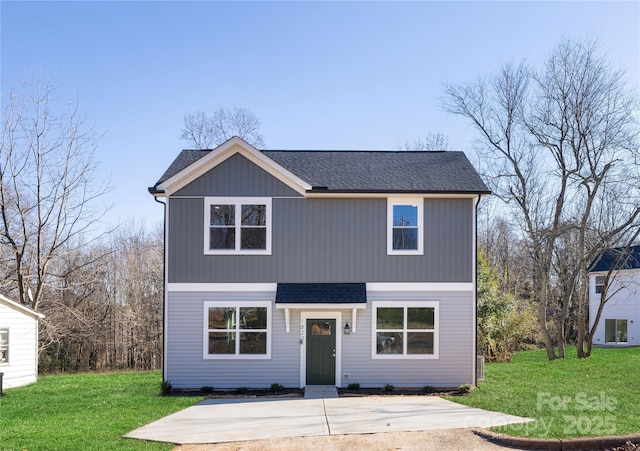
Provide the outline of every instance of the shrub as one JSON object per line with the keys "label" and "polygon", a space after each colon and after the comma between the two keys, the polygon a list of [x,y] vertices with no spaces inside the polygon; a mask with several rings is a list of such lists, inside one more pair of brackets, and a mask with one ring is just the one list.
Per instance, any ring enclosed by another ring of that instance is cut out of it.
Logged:
{"label": "shrub", "polygon": [[349,383],[347,387],[348,390],[359,390],[360,388],[360,383],[356,382],[352,382],[354,383]]}
{"label": "shrub", "polygon": [[163,395],[167,395],[171,393],[173,391],[173,387],[170,381],[168,380],[163,380],[161,384],[161,392]]}
{"label": "shrub", "polygon": [[391,384],[385,384],[384,389],[385,392],[393,392],[395,390],[395,386]]}
{"label": "shrub", "polygon": [[204,386],[200,388],[201,393],[206,394],[212,394],[214,391],[214,387],[210,386]]}
{"label": "shrub", "polygon": [[436,391],[435,387],[429,385],[422,387],[422,392],[426,394],[432,394],[436,392]]}
{"label": "shrub", "polygon": [[279,393],[283,392],[284,388],[283,385],[282,385],[278,383],[273,383],[270,388],[271,392],[275,394],[279,394]]}
{"label": "shrub", "polygon": [[235,389],[235,393],[240,395],[244,395],[248,393],[249,392],[249,388],[244,386],[242,386]]}
{"label": "shrub", "polygon": [[475,388],[476,387],[470,384],[463,384],[458,387],[458,392],[461,394],[468,394],[472,392]]}

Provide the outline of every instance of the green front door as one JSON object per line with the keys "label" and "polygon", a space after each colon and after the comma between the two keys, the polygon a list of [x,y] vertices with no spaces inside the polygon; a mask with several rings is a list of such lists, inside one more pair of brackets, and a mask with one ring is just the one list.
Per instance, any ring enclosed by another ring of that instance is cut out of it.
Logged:
{"label": "green front door", "polygon": [[336,319],[308,319],[306,326],[306,336],[307,340],[306,351],[306,385],[335,385],[336,335]]}

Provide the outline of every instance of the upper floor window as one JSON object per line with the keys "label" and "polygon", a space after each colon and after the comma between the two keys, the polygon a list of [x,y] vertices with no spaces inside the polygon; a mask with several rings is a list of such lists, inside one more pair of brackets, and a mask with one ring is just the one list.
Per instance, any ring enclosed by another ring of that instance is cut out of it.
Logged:
{"label": "upper floor window", "polygon": [[387,248],[388,254],[423,255],[423,198],[414,198],[400,199],[387,199]]}
{"label": "upper floor window", "polygon": [[0,328],[0,364],[7,363],[9,362],[9,328]]}
{"label": "upper floor window", "polygon": [[606,280],[605,276],[596,276],[595,279],[595,292],[598,294],[603,293],[605,285]]}
{"label": "upper floor window", "polygon": [[205,202],[205,235],[204,239],[205,245],[204,254],[271,254],[271,198],[254,198],[206,197]]}

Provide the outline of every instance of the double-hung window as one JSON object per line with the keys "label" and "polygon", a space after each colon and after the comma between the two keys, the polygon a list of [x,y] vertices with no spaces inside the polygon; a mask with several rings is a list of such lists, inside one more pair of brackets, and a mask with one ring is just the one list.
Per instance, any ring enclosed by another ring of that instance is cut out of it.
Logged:
{"label": "double-hung window", "polygon": [[0,364],[5,364],[9,362],[9,328],[0,328]]}
{"label": "double-hung window", "polygon": [[271,198],[254,198],[206,197],[205,202],[205,232],[204,239],[205,245],[204,254],[242,254],[257,255],[264,254],[269,255],[271,251]]}
{"label": "double-hung window", "polygon": [[387,253],[390,255],[423,255],[423,238],[424,234],[423,223],[423,198],[389,198],[387,201]]}
{"label": "double-hung window", "polygon": [[605,283],[606,281],[606,277],[601,275],[597,275],[599,276],[595,276],[595,290],[596,294],[600,294],[604,292]]}
{"label": "double-hung window", "polygon": [[271,354],[271,303],[266,301],[239,302],[209,301],[204,303],[204,347],[203,358],[208,359],[269,359]]}
{"label": "double-hung window", "polygon": [[383,359],[389,358],[420,359],[438,358],[438,335],[439,321],[438,302],[430,301],[394,301],[388,302],[373,302],[373,315],[372,358]]}

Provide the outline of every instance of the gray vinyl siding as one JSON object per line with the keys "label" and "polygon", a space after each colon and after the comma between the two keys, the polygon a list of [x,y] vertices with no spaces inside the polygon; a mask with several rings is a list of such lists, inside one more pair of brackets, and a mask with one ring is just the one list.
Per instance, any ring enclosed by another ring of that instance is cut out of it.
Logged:
{"label": "gray vinyl siding", "polygon": [[175,196],[295,196],[300,196],[300,194],[239,154],[235,154],[217,166],[175,193]]}
{"label": "gray vinyl siding", "polygon": [[[439,387],[454,387],[466,383],[473,383],[474,340],[473,321],[474,306],[472,293],[468,292],[404,292],[400,294],[386,293],[369,293],[369,301],[365,310],[358,310],[356,334],[342,336],[341,374],[350,373],[350,378],[341,380],[343,387],[352,382],[358,382],[363,387],[379,387],[390,384],[400,387],[422,387],[428,385]],[[168,314],[167,378],[175,388],[199,388],[203,386],[212,386],[216,388],[259,387],[268,387],[273,383],[279,383],[287,387],[298,387],[300,383],[300,349],[299,338],[300,310],[291,310],[291,333],[285,333],[284,311],[272,305],[272,339],[271,360],[203,360],[203,304],[208,300],[242,299],[266,300],[274,294],[240,293],[170,293],[167,298]],[[405,359],[395,360],[372,359],[371,353],[372,321],[372,304],[373,300],[398,300],[400,306],[403,300],[439,301],[439,358],[415,360]],[[351,310],[342,310],[342,321],[351,320]],[[322,318],[322,311],[317,311],[317,317]]]}
{"label": "gray vinyl siding", "polygon": [[[272,338],[271,359],[267,360],[248,359],[244,360],[215,360],[203,358],[204,320],[204,302],[226,300],[273,300],[275,294],[245,293],[175,293],[169,292],[167,298],[168,331],[166,352],[167,366],[166,379],[170,381],[175,388],[199,388],[203,386],[212,386],[216,388],[233,388],[242,387],[265,388],[274,383],[279,383],[286,387],[299,387],[300,348],[298,335],[294,332],[285,335],[285,326],[284,311],[273,308],[272,313]],[[299,325],[299,313],[291,315],[291,321]]]}
{"label": "gray vinyl siding", "polygon": [[[474,323],[473,319],[475,308],[472,292],[404,292],[400,293],[369,293],[367,309],[357,312],[357,334],[343,335],[342,373],[349,373],[351,378],[342,380],[343,387],[352,382],[358,382],[363,387],[383,387],[386,383],[399,387],[423,387],[429,385],[436,387],[456,387],[463,384],[474,383],[473,367],[475,340]],[[402,306],[402,301],[439,301],[439,357],[435,359],[372,359],[372,301],[393,300]],[[347,317],[343,316],[343,321],[351,315],[350,310]]]}
{"label": "gray vinyl siding", "polygon": [[170,283],[241,282],[391,282],[397,281],[416,282],[472,282],[473,272],[473,199],[426,198],[424,202],[424,256],[387,256],[387,201],[383,198],[273,198],[272,211],[272,256],[204,255],[204,198],[189,198],[171,197],[169,201],[168,269]]}

